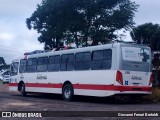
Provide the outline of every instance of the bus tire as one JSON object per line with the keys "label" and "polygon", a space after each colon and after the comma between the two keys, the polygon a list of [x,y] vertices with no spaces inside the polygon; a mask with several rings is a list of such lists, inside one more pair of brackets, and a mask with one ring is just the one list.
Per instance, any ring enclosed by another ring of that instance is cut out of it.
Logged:
{"label": "bus tire", "polygon": [[67,101],[71,101],[72,100],[74,95],[73,88],[71,84],[68,84],[64,85],[64,86],[62,90],[62,95],[64,100]]}
{"label": "bus tire", "polygon": [[21,90],[20,93],[21,91],[21,96],[25,97],[27,93],[26,93],[25,89],[25,85],[24,82],[21,86]]}

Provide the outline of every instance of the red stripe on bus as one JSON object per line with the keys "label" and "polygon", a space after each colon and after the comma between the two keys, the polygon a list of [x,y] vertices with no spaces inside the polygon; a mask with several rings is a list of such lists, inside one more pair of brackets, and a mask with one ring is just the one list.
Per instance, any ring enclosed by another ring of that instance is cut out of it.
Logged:
{"label": "red stripe on bus", "polygon": [[18,83],[9,83],[9,86],[14,87],[18,87]]}
{"label": "red stripe on bus", "polygon": [[75,84],[73,85],[74,89],[84,89],[97,90],[114,90],[115,88],[114,87],[116,86],[112,85],[98,85],[84,84]]}
{"label": "red stripe on bus", "polygon": [[[99,85],[83,84],[75,84],[73,85],[74,89],[80,89],[95,90],[105,90],[120,91],[120,92],[127,91],[143,91],[150,92],[152,91],[152,87],[143,86],[145,87],[139,86],[122,86],[106,85]],[[33,87],[48,88],[62,88],[63,85],[61,84],[54,84],[48,83],[50,84],[38,83],[25,83],[25,86],[28,87]],[[18,85],[18,83],[9,83],[9,86],[13,87],[11,86],[17,87]]]}
{"label": "red stripe on bus", "polygon": [[145,87],[137,86],[115,86],[115,90],[118,91],[122,92],[125,91],[142,91],[151,92],[152,91],[152,87],[144,86]]}
{"label": "red stripe on bus", "polygon": [[62,84],[55,84],[47,83],[49,84],[37,83],[26,83],[25,86],[28,87],[35,87],[48,88],[62,88]]}
{"label": "red stripe on bus", "polygon": [[144,91],[151,92],[152,91],[152,87],[150,87],[144,86],[146,87],[138,86],[121,86],[107,85],[96,85],[82,84],[77,84],[73,85],[74,87],[74,89],[81,89],[96,90],[110,90],[123,92],[124,91]]}

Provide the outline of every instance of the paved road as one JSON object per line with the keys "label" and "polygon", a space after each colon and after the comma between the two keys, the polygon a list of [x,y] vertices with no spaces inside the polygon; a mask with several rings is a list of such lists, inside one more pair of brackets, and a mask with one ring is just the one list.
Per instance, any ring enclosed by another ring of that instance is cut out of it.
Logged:
{"label": "paved road", "polygon": [[[75,100],[71,102],[67,102],[62,100],[61,95],[47,94],[30,94],[26,97],[21,97],[19,93],[17,92],[9,92],[8,89],[8,85],[4,85],[0,83],[0,111],[87,111],[117,111],[121,112],[126,111],[160,111],[160,104],[158,103],[148,103],[144,101],[137,101],[124,103],[118,102],[114,102],[109,99],[104,98],[88,97],[76,97],[76,99]],[[65,118],[63,117],[59,117],[57,118],[41,118],[44,119],[56,119],[61,120],[65,119],[70,120],[76,120],[74,119],[80,120],[84,120],[82,119],[89,120],[104,120],[108,119],[115,120],[138,120],[136,119],[144,120],[148,120],[153,119],[151,120],[156,120],[160,119],[160,118],[151,118],[143,117],[139,118],[131,117],[120,117],[116,118],[112,117],[108,118],[104,117],[74,117],[68,118],[70,117]]]}

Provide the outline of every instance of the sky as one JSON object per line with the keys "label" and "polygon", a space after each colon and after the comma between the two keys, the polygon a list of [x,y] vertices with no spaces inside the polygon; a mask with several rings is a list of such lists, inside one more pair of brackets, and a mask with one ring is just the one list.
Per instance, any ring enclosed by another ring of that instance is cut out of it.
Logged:
{"label": "sky", "polygon": [[43,50],[43,46],[45,45],[39,43],[37,39],[38,36],[37,31],[33,30],[29,30],[26,26],[26,18],[29,18],[34,11],[35,11],[38,3],[41,3],[41,0],[1,0],[0,9],[0,57],[3,57],[8,65],[9,64],[10,64],[12,60],[13,59],[19,56],[22,56],[25,52],[30,51],[39,50]]}
{"label": "sky", "polygon": [[[28,52],[36,50],[43,50],[43,48],[44,44],[40,44],[37,39],[39,35],[36,30],[29,30],[26,26],[26,22],[25,24],[26,18],[30,17],[32,13],[36,10],[37,4],[41,3],[41,0],[1,0],[0,9],[0,57],[4,58],[7,64],[10,64],[12,60],[13,59],[19,56],[21,56],[26,52]],[[134,20],[136,24],[136,26],[139,25],[146,23],[151,22],[155,24],[156,23],[160,24],[160,13],[159,15],[160,7],[160,0],[130,0],[137,2],[135,3],[140,5],[137,12],[135,14]],[[129,32],[126,33],[127,36],[125,40],[127,41],[131,41],[131,39],[129,35]]]}

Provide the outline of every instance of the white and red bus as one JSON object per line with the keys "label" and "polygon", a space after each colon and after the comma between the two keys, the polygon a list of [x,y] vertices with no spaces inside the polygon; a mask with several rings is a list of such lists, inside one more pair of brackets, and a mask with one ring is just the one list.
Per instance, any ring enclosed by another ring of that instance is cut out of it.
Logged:
{"label": "white and red bus", "polygon": [[147,95],[151,94],[152,88],[151,65],[151,51],[149,47],[135,44],[119,43],[113,43],[111,44],[101,45],[97,46],[66,50],[58,51],[54,51],[43,53],[29,55],[22,58],[13,60],[11,67],[11,77],[9,85],[9,90],[14,91],[20,91],[22,96],[24,96],[28,93],[32,92],[43,93],[51,93],[62,94],[64,99],[68,101],[72,99],[74,95],[92,96],[96,96],[103,97],[115,95]]}

